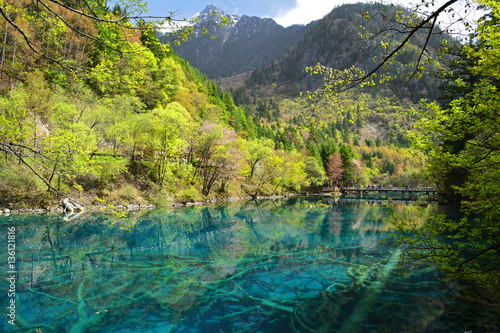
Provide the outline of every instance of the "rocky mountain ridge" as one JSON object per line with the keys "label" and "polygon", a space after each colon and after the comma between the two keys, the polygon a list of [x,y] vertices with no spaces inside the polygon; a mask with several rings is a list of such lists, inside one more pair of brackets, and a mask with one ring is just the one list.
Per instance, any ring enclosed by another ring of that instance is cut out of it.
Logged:
{"label": "rocky mountain ridge", "polygon": [[[246,16],[230,15],[212,5],[208,5],[203,11],[195,15],[198,19],[198,23],[194,25],[194,33],[190,36],[188,41],[183,43],[179,46],[173,46],[174,51],[182,57],[189,60],[192,65],[211,78],[228,77],[249,71],[278,57],[303,37],[309,26],[297,25],[285,28],[278,24],[273,19]],[[218,27],[222,15],[229,17],[233,24],[226,27]],[[169,40],[165,35],[165,30],[159,29],[160,41],[165,43]],[[202,34],[203,29],[207,29],[208,33]]]}
{"label": "rocky mountain ridge", "polygon": [[[309,66],[313,67],[319,63],[324,66],[341,70],[354,66],[368,72],[376,66],[373,55],[385,53],[383,47],[384,43],[398,43],[404,36],[395,32],[402,27],[395,26],[390,37],[377,33],[386,29],[386,20],[379,13],[385,13],[389,17],[397,11],[405,11],[403,7],[393,7],[380,4],[357,3],[338,6],[322,19],[311,23],[309,29],[299,41],[288,49],[286,53],[261,67],[254,69],[246,82],[247,88],[254,90],[258,88],[263,91],[270,91],[269,87],[274,86],[279,87],[279,91],[271,91],[294,99],[302,91],[314,91],[323,85],[323,75],[308,75],[304,69]],[[410,76],[414,69],[415,61],[419,58],[422,45],[428,43],[428,49],[437,50],[444,39],[451,39],[448,35],[440,33],[439,26],[428,40],[426,32],[418,32],[412,37],[404,48],[404,52],[396,56],[390,69],[384,70],[388,75],[393,75],[394,79],[379,90],[386,96],[397,95],[401,100],[408,99],[416,103],[423,98],[434,100],[440,96],[439,86],[440,82],[438,77],[428,74],[424,74],[422,79],[407,81],[404,75]],[[362,36],[360,32],[365,32],[373,37],[367,39]],[[364,17],[368,12],[369,20]],[[429,55],[425,53],[424,58]]]}

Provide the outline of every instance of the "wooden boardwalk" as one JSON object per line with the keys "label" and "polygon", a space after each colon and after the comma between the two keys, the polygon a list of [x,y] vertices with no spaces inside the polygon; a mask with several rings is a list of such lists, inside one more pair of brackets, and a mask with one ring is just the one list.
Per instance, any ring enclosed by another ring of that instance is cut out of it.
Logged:
{"label": "wooden boardwalk", "polygon": [[[433,187],[382,187],[374,186],[362,187],[352,186],[350,187],[344,187],[336,188],[343,194],[353,194],[362,195],[366,194],[393,195],[433,195],[437,194],[437,188]],[[323,187],[322,192],[335,192],[335,187]]]}

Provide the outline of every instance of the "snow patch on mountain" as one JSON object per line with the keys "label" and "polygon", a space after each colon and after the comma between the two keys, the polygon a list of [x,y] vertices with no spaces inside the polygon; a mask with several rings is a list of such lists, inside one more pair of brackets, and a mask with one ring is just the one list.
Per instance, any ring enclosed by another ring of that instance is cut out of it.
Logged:
{"label": "snow patch on mountain", "polygon": [[172,20],[171,22],[167,22],[163,25],[157,27],[157,31],[163,34],[173,33],[174,31],[183,29],[188,26],[200,25],[217,24],[221,23],[221,17],[224,16],[228,17],[233,24],[232,26],[236,25],[240,19],[240,16],[236,15],[230,15],[218,8],[211,4],[210,4],[202,11],[192,16],[191,18],[182,20]]}

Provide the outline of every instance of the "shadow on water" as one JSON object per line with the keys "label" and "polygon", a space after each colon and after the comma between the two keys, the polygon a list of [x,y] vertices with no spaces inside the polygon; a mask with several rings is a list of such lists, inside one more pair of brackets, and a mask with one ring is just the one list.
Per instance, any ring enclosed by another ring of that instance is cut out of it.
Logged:
{"label": "shadow on water", "polygon": [[[16,267],[17,275],[15,328],[4,319],[0,325],[0,331],[41,332],[346,332],[436,332],[494,331],[499,308],[492,308],[496,296],[463,284],[438,282],[438,272],[431,267],[419,266],[403,267],[399,265],[400,249],[383,247],[379,242],[394,231],[386,221],[387,209],[382,201],[336,200],[331,197],[296,198],[284,200],[250,201],[237,204],[139,212],[120,218],[87,212],[68,222],[56,215],[9,216],[0,218],[2,234],[7,235],[7,228],[15,227]],[[2,309],[12,299],[6,294],[9,284],[3,279],[0,283]],[[0,257],[2,263],[8,262],[6,250]],[[409,203],[400,201],[396,206],[402,209]],[[0,243],[1,248],[7,248],[5,236]],[[487,303],[491,305],[487,310],[477,311]]]}

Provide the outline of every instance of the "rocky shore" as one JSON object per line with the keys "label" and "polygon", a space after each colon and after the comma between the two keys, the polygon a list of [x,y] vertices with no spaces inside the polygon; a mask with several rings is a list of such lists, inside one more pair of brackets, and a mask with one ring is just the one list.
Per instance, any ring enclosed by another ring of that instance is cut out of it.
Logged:
{"label": "rocky shore", "polygon": [[[173,202],[166,206],[169,207],[180,207],[199,206],[233,202],[256,199],[280,199],[298,195],[296,194],[289,194],[285,195],[263,196],[251,197],[253,196],[237,197],[231,197],[210,199],[202,201],[190,202]],[[5,207],[0,206],[0,215],[13,214],[33,214],[56,213],[63,213],[63,208],[59,206],[55,206],[43,208],[16,208],[13,204],[10,203],[3,206]],[[91,205],[85,206],[85,211],[98,211],[98,212],[114,210],[119,211],[127,211],[150,210],[158,208],[158,206],[153,204],[129,204],[127,205]]]}

